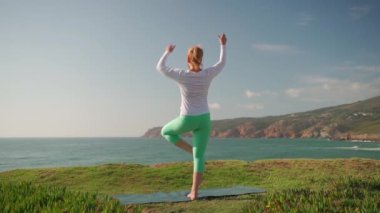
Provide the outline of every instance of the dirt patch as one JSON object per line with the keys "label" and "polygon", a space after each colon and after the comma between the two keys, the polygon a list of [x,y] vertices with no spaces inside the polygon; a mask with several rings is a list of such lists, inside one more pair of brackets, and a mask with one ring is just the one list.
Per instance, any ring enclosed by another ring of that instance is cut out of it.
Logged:
{"label": "dirt patch", "polygon": [[159,164],[154,164],[150,165],[150,168],[164,168],[172,166],[176,164],[177,163],[157,163]]}
{"label": "dirt patch", "polygon": [[206,165],[209,165],[213,167],[222,167],[226,165],[226,162],[222,161],[206,161]]}
{"label": "dirt patch", "polygon": [[266,170],[276,168],[291,168],[293,164],[291,161],[287,160],[270,160],[272,161],[262,162],[252,162],[251,164],[247,165],[247,169],[250,170]]}
{"label": "dirt patch", "polygon": [[39,171],[38,175],[40,179],[46,179],[51,177],[55,175],[55,171],[49,170],[41,170],[43,171]]}
{"label": "dirt patch", "polygon": [[363,171],[367,170],[372,171],[380,171],[380,165],[379,163],[374,161],[358,160],[345,160],[343,165],[345,169],[350,170]]}
{"label": "dirt patch", "polygon": [[356,159],[335,159],[327,160],[323,159],[319,160],[320,159],[299,160],[273,160],[261,162],[261,161],[252,162],[252,163],[246,166],[248,171],[252,171],[278,169],[290,169],[295,168],[303,170],[315,170],[329,172],[337,170],[354,171],[358,172],[365,171],[380,171],[380,163],[374,160]]}

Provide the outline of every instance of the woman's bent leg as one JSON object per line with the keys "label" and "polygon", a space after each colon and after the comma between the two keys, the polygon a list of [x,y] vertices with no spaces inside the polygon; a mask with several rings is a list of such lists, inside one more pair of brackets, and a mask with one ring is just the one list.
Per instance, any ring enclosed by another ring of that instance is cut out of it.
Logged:
{"label": "woman's bent leg", "polygon": [[163,127],[161,131],[161,135],[168,141],[174,144],[180,148],[192,154],[193,150],[192,151],[192,146],[187,143],[182,139],[181,140],[180,134],[190,131],[195,128],[196,123],[190,118],[183,116],[178,116],[178,117],[168,123]]}
{"label": "woman's bent leg", "polygon": [[177,117],[165,125],[161,130],[161,135],[168,141],[174,144],[179,141],[180,137],[178,132],[177,132],[174,130],[178,128],[176,127],[179,126],[181,122],[181,121],[180,117]]}

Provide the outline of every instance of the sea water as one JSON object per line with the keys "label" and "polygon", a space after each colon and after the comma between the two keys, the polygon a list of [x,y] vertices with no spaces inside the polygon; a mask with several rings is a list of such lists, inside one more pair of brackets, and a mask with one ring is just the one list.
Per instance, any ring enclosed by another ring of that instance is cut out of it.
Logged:
{"label": "sea water", "polygon": [[[153,139],[141,138],[0,138],[0,171],[22,168],[75,166],[95,165],[110,163],[125,163],[154,164],[166,162],[177,162],[192,161],[192,156],[162,138]],[[206,160],[228,160],[232,159],[250,161],[261,159],[298,158],[311,158],[315,159],[326,158],[349,158],[356,157],[376,159],[380,159],[380,143],[333,141],[314,139],[223,139],[211,138],[208,144],[206,152]],[[187,138],[188,142],[191,143],[191,139]]]}

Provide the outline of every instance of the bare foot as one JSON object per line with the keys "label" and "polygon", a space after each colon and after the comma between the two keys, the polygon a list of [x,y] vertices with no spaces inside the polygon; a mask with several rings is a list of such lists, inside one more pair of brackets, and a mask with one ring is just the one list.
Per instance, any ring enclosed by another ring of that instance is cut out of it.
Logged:
{"label": "bare foot", "polygon": [[190,192],[187,196],[188,198],[192,200],[196,200],[198,196],[197,195],[196,193],[192,192]]}

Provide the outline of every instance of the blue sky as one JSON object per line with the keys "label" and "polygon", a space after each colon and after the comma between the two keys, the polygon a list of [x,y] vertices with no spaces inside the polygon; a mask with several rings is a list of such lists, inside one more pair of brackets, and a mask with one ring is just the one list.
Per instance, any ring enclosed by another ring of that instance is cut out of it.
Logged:
{"label": "blue sky", "polygon": [[154,67],[167,44],[172,43],[177,46],[167,63],[172,66],[186,68],[186,49],[196,43],[204,47],[204,66],[210,66],[218,60],[219,50],[217,35],[223,32],[227,34],[227,63],[223,71],[213,82],[209,91],[209,101],[212,119],[277,115],[303,111],[361,100],[380,95],[380,1],[266,1],[226,1],[183,1],[166,0],[158,1],[137,0],[131,1],[0,1],[0,137],[31,137],[140,136],[149,128],[164,124],[179,115],[180,97],[177,85],[157,72]]}

